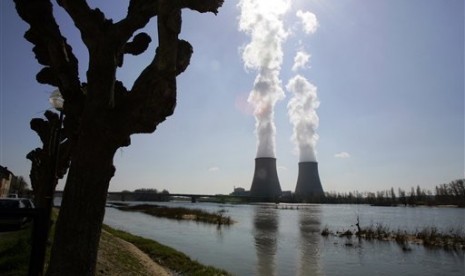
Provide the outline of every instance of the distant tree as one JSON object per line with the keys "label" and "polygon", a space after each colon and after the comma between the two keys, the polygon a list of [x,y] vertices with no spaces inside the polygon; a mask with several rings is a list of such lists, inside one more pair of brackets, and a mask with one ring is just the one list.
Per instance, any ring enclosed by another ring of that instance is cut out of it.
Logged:
{"label": "distant tree", "polygon": [[372,192],[368,192],[367,195],[367,203],[372,204],[374,204],[376,201],[376,194]]}
{"label": "distant tree", "polygon": [[435,199],[438,204],[453,204],[461,206],[465,206],[465,179],[458,179],[451,182],[447,184],[441,184],[435,187]]}
{"label": "distant tree", "polygon": [[158,190],[153,188],[142,188],[134,190],[135,193],[153,193],[157,194],[158,192]]}
{"label": "distant tree", "polygon": [[416,200],[418,201],[422,201],[424,200],[424,196],[426,195],[419,185],[417,185],[416,192]]}
{"label": "distant tree", "polygon": [[463,179],[458,179],[460,180],[455,180],[449,183],[450,189],[452,194],[456,197],[460,197],[464,198],[465,196],[465,180]]}
{"label": "distant tree", "polygon": [[11,181],[10,186],[10,193],[15,193],[21,195],[23,195],[28,189],[28,184],[24,178],[23,176],[14,176]]}
{"label": "distant tree", "polygon": [[393,187],[392,186],[390,192],[391,200],[394,204],[396,201],[396,195]]}
{"label": "distant tree", "polygon": [[402,204],[407,205],[407,201],[406,194],[405,190],[402,190],[400,187],[398,190],[399,199]]}
{"label": "distant tree", "polygon": [[412,187],[409,195],[408,202],[409,205],[414,205],[416,204],[415,189]]}
{"label": "distant tree", "polygon": [[[35,76],[38,82],[58,87],[64,98],[64,131],[70,147],[70,166],[55,234],[48,271],[48,275],[94,275],[99,241],[109,183],[115,172],[113,157],[118,148],[130,145],[130,135],[138,133],[153,133],[158,125],[174,112],[176,101],[176,76],[183,72],[189,64],[193,47],[186,41],[178,39],[181,29],[181,10],[187,8],[200,12],[212,12],[216,14],[224,0],[130,0],[126,17],[118,22],[106,18],[102,11],[90,7],[85,0],[61,0],[57,2],[70,16],[88,50],[89,62],[87,69],[87,83],[81,83],[78,73],[78,61],[66,39],[61,33],[53,13],[51,0],[14,0],[19,16],[31,26],[24,37],[34,45],[33,51],[38,62],[45,67]],[[135,33],[148,23],[152,17],[157,17],[158,46],[151,62],[139,75],[131,89],[127,89],[116,77],[117,67],[122,67],[125,54],[138,55],[146,50],[152,38],[146,33]]]}

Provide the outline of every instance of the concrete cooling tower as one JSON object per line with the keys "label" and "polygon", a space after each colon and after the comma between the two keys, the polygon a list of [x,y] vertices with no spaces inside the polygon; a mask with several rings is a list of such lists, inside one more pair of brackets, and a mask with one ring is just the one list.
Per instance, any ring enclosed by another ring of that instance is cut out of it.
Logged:
{"label": "concrete cooling tower", "polygon": [[324,195],[323,189],[320,181],[318,169],[318,162],[299,162],[299,171],[295,193],[296,198],[305,198],[318,197]]}
{"label": "concrete cooling tower", "polygon": [[250,191],[250,195],[253,196],[267,198],[275,198],[281,196],[281,189],[277,173],[276,162],[276,158],[266,157],[255,158],[255,170],[251,188]]}

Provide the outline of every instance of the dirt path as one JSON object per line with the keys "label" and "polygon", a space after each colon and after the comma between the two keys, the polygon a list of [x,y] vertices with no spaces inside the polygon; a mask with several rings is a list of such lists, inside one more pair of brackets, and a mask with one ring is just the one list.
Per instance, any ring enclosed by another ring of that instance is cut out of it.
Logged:
{"label": "dirt path", "polygon": [[170,276],[169,271],[155,262],[146,254],[132,244],[114,236],[103,230],[101,238],[98,255],[97,271],[97,275],[136,275],[159,276]]}

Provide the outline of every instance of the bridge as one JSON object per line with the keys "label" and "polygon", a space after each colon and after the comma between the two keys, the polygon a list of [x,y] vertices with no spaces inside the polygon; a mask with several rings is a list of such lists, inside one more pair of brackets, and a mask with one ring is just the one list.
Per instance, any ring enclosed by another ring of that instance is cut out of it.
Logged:
{"label": "bridge", "polygon": [[[272,201],[275,202],[275,200],[269,198],[246,196],[248,195],[224,195],[218,194],[214,195],[208,194],[193,194],[171,193],[162,193],[140,192],[107,192],[107,199],[113,201],[167,201],[171,200],[176,197],[190,198],[192,203],[196,202],[201,198],[213,198],[221,200],[232,199],[238,199],[244,202],[268,202]],[[55,194],[56,197],[62,197],[64,191],[56,191]]]}

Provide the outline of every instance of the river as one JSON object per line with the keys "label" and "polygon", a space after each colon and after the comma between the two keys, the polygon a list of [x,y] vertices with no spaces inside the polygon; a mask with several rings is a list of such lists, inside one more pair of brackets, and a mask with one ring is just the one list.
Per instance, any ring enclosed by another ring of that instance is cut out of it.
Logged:
{"label": "river", "polygon": [[465,231],[465,209],[453,208],[415,207],[375,207],[363,205],[290,205],[283,209],[271,204],[242,205],[176,202],[156,203],[159,204],[203,209],[214,212],[222,210],[237,223],[232,225],[219,227],[190,221],[179,221],[153,217],[141,213],[125,212],[112,208],[107,208],[104,222],[115,228],[158,241],[185,253],[200,262],[224,269],[235,275],[461,275],[465,275],[464,251],[455,251],[439,249],[430,249],[416,245],[411,245],[411,251],[404,251],[394,242],[358,240],[331,236],[323,237],[320,232],[326,227],[334,231],[349,229],[353,229],[358,216],[362,227],[380,223],[393,230],[402,229],[413,231],[428,227],[436,227],[443,232],[452,229]]}

